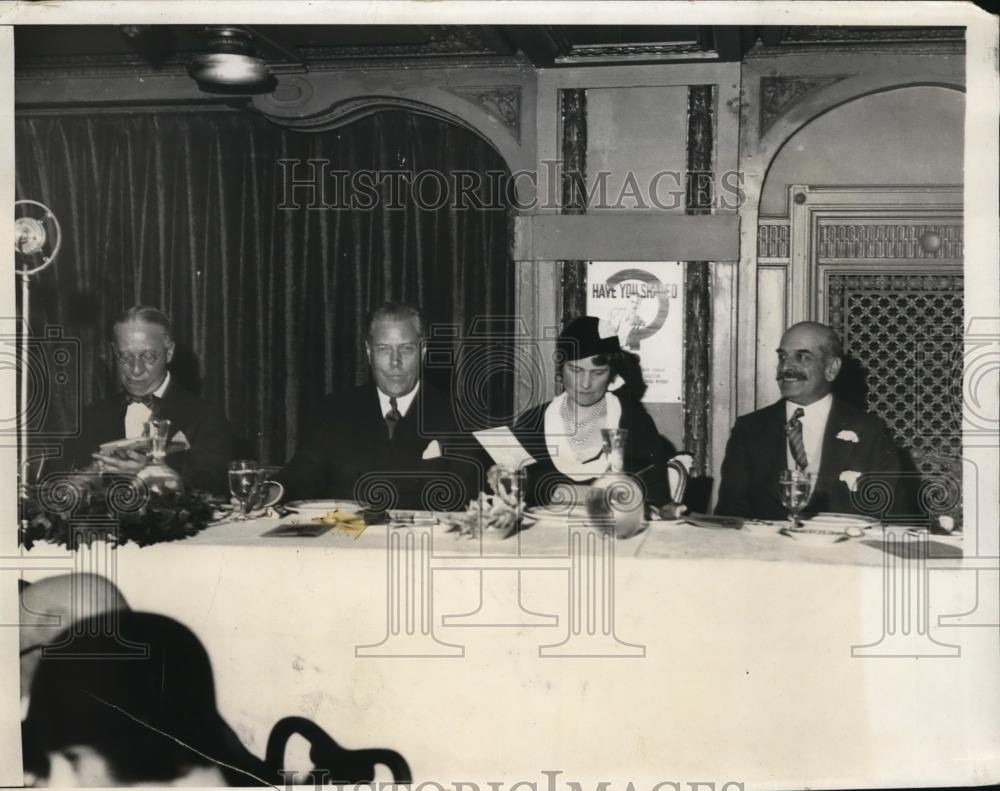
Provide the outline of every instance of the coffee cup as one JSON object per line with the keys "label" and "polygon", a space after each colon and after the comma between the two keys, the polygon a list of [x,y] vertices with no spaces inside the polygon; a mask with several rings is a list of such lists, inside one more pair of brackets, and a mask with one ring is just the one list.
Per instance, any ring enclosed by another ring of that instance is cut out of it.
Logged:
{"label": "coffee cup", "polygon": [[285,489],[281,483],[276,481],[263,479],[264,471],[261,471],[261,477],[258,481],[252,500],[252,506],[253,510],[258,510],[268,508],[278,503],[284,495]]}

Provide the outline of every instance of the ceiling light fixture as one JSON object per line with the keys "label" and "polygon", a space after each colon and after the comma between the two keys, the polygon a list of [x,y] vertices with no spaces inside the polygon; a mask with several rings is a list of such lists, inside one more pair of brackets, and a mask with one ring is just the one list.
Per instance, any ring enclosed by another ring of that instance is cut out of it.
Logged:
{"label": "ceiling light fixture", "polygon": [[[249,28],[231,26],[206,27],[208,50],[194,56],[188,68],[189,75],[196,80],[203,91],[215,93],[264,93],[273,90],[276,81],[266,61],[257,55],[255,35]],[[265,37],[261,38],[277,47]]]}

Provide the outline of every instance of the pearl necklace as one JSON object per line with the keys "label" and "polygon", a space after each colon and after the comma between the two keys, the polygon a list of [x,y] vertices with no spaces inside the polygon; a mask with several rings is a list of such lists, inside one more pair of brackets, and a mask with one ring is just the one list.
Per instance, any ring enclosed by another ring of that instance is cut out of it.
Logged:
{"label": "pearl necklace", "polygon": [[577,413],[585,410],[590,413],[582,419],[574,421],[574,416],[570,406],[570,400],[567,396],[562,403],[561,415],[572,445],[579,447],[584,446],[592,436],[597,424],[598,419],[606,416],[607,410],[606,402],[604,398],[592,407],[581,407],[577,404]]}

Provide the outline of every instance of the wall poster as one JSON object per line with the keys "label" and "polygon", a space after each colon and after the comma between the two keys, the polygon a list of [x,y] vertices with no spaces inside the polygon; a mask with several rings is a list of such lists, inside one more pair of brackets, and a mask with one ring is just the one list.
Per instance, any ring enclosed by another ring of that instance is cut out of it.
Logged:
{"label": "wall poster", "polygon": [[617,334],[622,348],[639,356],[643,375],[647,386],[642,401],[657,403],[681,403],[683,398],[684,310],[684,265],[680,262],[598,262],[589,263],[587,285],[587,313],[605,321],[609,329]]}

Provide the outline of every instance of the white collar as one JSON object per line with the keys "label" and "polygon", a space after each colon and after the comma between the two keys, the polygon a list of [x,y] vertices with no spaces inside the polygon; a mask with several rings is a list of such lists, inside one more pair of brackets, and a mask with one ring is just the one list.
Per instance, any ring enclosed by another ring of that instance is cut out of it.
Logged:
{"label": "white collar", "polygon": [[[599,476],[607,471],[607,458],[602,454],[586,463],[578,461],[570,443],[561,414],[562,406],[568,396],[565,392],[552,400],[544,413],[544,427],[546,447],[554,465],[559,472],[576,481],[585,481]],[[614,393],[606,392],[604,396],[606,408],[606,419],[603,428],[618,428],[621,419],[622,409],[620,400]]]}
{"label": "white collar", "polygon": [[[420,388],[420,382],[418,381],[412,390],[404,395],[396,397],[397,408],[402,416],[406,415]],[[386,394],[376,386],[376,390],[379,398],[381,413],[384,417],[391,411],[390,396]]]}
{"label": "white collar", "polygon": [[811,423],[815,422],[818,425],[824,425],[827,419],[832,406],[833,400],[832,392],[809,405],[803,405],[797,404],[787,399],[785,400],[786,414],[786,420],[790,420],[795,410],[801,408],[804,412],[804,421]]}
{"label": "white collar", "polygon": [[167,373],[163,381],[159,387],[154,391],[153,395],[158,398],[162,398],[163,395],[169,384],[171,375],[168,370]]}

